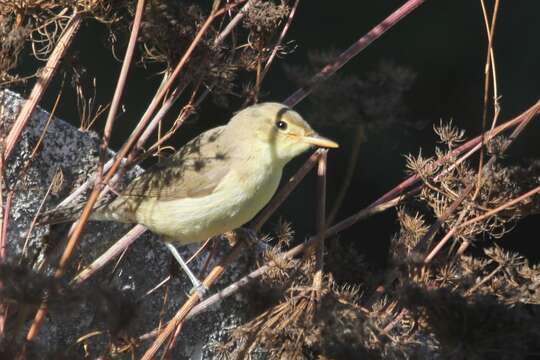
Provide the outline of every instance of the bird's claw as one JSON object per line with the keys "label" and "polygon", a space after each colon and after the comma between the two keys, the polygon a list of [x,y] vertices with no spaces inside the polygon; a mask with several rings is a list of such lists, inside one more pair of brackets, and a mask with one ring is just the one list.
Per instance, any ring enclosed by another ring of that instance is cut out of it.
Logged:
{"label": "bird's claw", "polygon": [[199,299],[203,299],[208,291],[209,291],[209,288],[205,285],[204,284],[199,282],[198,284],[194,285],[190,291],[190,295],[194,294],[195,293],[198,295]]}

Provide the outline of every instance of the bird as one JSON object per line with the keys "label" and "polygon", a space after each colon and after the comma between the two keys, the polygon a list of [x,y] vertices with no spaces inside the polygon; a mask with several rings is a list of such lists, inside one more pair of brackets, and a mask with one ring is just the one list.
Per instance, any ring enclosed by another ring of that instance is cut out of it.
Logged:
{"label": "bird", "polygon": [[[154,233],[160,235],[185,270],[172,243],[183,245],[202,242],[210,238],[241,227],[250,221],[270,200],[275,193],[281,180],[284,167],[289,161],[313,147],[338,148],[337,143],[318,134],[298,112],[283,104],[275,102],[266,102],[250,106],[236,113],[226,125],[216,127],[202,133],[184,145],[173,155],[158,163],[129,183],[112,202],[95,208],[89,220],[141,224]],[[38,222],[52,224],[75,220],[79,214],[75,211],[58,210],[42,213]]]}

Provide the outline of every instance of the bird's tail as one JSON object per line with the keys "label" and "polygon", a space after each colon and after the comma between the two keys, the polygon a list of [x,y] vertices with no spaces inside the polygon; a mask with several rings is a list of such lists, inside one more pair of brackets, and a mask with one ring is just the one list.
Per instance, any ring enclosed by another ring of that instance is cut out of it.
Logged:
{"label": "bird's tail", "polygon": [[79,218],[82,213],[84,203],[73,206],[62,207],[44,212],[38,215],[37,222],[38,225],[44,225],[48,224],[50,225],[64,223],[74,221]]}
{"label": "bird's tail", "polygon": [[[59,207],[42,213],[38,215],[37,222],[38,225],[44,225],[48,224],[51,225],[75,221],[81,216],[83,209],[87,202],[81,202],[74,205]],[[90,218],[92,220],[110,220],[101,214],[111,200],[110,198],[108,199],[102,199],[94,206],[94,210]]]}

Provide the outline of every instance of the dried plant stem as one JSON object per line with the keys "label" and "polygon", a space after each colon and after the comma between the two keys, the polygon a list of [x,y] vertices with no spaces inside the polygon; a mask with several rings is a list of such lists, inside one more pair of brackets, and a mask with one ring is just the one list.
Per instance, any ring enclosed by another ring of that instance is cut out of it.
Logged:
{"label": "dried plant stem", "polygon": [[317,205],[317,214],[316,218],[317,224],[317,240],[315,245],[316,257],[316,270],[322,272],[324,265],[324,241],[327,224],[326,219],[326,180],[327,158],[328,150],[323,150],[319,158],[317,172],[317,195],[318,200]]}
{"label": "dried plant stem", "polygon": [[383,328],[382,333],[384,335],[388,335],[391,330],[397,325],[399,324],[399,323],[403,318],[405,316],[408,314],[408,310],[406,309],[402,309],[398,315],[388,324]]}
{"label": "dried plant stem", "polygon": [[472,199],[475,199],[478,195],[481,188],[483,169],[485,141],[484,136],[487,126],[487,112],[490,83],[490,69],[493,70],[493,91],[494,109],[495,109],[491,129],[495,126],[500,110],[498,103],[497,79],[496,75],[494,54],[493,47],[493,40],[499,5],[499,0],[495,1],[491,25],[488,21],[487,12],[484,0],[480,0],[481,5],[488,38],[486,61],[484,68],[484,92],[483,103],[482,126],[482,147],[480,151],[476,189]]}
{"label": "dried plant stem", "polygon": [[317,301],[319,300],[322,292],[324,273],[324,255],[325,245],[324,243],[327,224],[326,219],[326,180],[327,158],[328,150],[323,150],[319,158],[317,172],[317,195],[318,200],[317,205],[317,214],[316,218],[317,224],[317,231],[316,240],[313,246],[315,250],[316,262],[315,266],[316,272],[313,277],[312,286],[315,292],[314,295]]}
{"label": "dried plant stem", "polygon": [[145,153],[151,153],[155,151],[158,151],[160,146],[166,141],[172,137],[176,132],[184,123],[196,110],[208,95],[211,91],[209,89],[205,89],[201,95],[197,98],[196,98],[198,87],[192,94],[187,104],[183,106],[183,107],[174,123],[173,127],[165,134],[158,139]]}
{"label": "dried plant stem", "polygon": [[[1,213],[0,220],[0,261],[2,264],[5,260],[6,252],[6,248],[7,234],[9,223],[9,215],[10,213],[12,200],[14,192],[12,191],[8,191],[6,196],[3,191],[4,187],[5,189],[3,172],[0,176],[0,209]],[[6,198],[4,202],[4,197]]]}
{"label": "dried plant stem", "polygon": [[224,40],[240,22],[251,5],[253,1],[254,0],[248,0],[244,6],[242,8],[227,25],[214,41],[214,45],[216,46],[222,43]]}
{"label": "dried plant stem", "polygon": [[113,97],[109,110],[104,129],[104,133],[100,149],[100,160],[98,172],[98,183],[103,173],[103,166],[116,116],[124,90],[125,85],[132,60],[142,19],[142,17],[145,1],[143,0],[138,0],[127,49],[125,54]]}
{"label": "dried plant stem", "polygon": [[[521,129],[535,116],[540,112],[540,98],[537,102],[521,114],[514,118],[496,127],[485,134],[486,142],[505,131],[516,126]],[[395,197],[420,180],[419,175],[413,175],[408,178],[377,199],[371,206],[386,202],[386,201]],[[455,149],[435,163],[439,164],[451,157],[454,157],[473,148],[479,149],[482,142],[482,134],[472,139]],[[515,133],[512,133],[510,139],[515,138]]]}
{"label": "dried plant stem", "polygon": [[[475,184],[476,183],[472,182],[460,193],[459,197],[454,200],[450,206],[448,206],[444,212],[429,229],[426,233],[418,242],[418,244],[422,244],[427,241],[430,241],[448,219],[458,208],[462,203],[471,193],[475,189]],[[435,252],[433,256],[437,253]]]}
{"label": "dried plant stem", "polygon": [[[538,100],[537,103],[516,118],[515,120],[520,119],[521,121],[517,125],[517,126],[501,148],[501,152],[504,153],[522,132],[534,117],[540,113],[540,100]],[[459,248],[456,253],[459,257],[465,252],[469,245],[469,242],[464,242]],[[484,171],[490,168],[496,160],[496,156],[492,156],[488,162],[484,165]],[[465,223],[458,226],[460,227],[464,225]]]}
{"label": "dried plant stem", "polygon": [[[9,214],[11,209],[14,191],[9,191],[6,197],[5,203],[3,203],[3,195],[1,189],[0,191],[0,209],[1,213],[0,220],[0,264],[4,264],[6,257],[6,248],[7,232],[9,221]],[[4,333],[5,323],[7,318],[8,304],[2,303],[0,306],[0,335]],[[0,290],[3,286],[3,283],[0,281]],[[2,181],[0,181],[0,188],[3,186]],[[3,176],[0,176],[0,180],[2,180],[3,180]]]}
{"label": "dried plant stem", "polygon": [[310,80],[310,85],[299,89],[285,100],[284,103],[292,107],[308,96],[319,83],[329,78],[349,61],[396,24],[419,6],[425,2],[425,0],[408,0],[406,3],[381,22],[342,53],[338,57],[333,63],[327,65],[317,74]]}
{"label": "dried plant stem", "polygon": [[77,287],[79,285],[105,266],[110,261],[119,255],[140,236],[147,231],[147,228],[142,225],[135,225],[132,229],[105,252],[88,266],[73,278],[70,284]]}
{"label": "dried plant stem", "polygon": [[499,264],[493,271],[476,284],[465,293],[465,296],[469,296],[481,286],[491,279],[498,272],[503,268],[503,264]]}
{"label": "dried plant stem", "polygon": [[332,224],[336,217],[338,212],[342,205],[351,183],[357,164],[359,156],[360,150],[361,145],[364,134],[362,126],[358,126],[355,133],[354,142],[349,156],[349,160],[347,165],[347,169],[341,186],[338,194],[335,199],[331,210],[328,216],[327,221],[328,224]]}
{"label": "dried plant stem", "polygon": [[61,60],[72,42],[76,33],[80,26],[82,20],[81,15],[77,13],[72,18],[59,39],[46,64],[40,73],[28,99],[26,100],[13,125],[6,139],[4,151],[2,155],[5,163],[9,157],[28,122],[35,108],[40,101],[59,65]]}
{"label": "dried plant stem", "polygon": [[[84,226],[88,219],[95,203],[101,192],[101,180],[103,169],[104,158],[119,103],[131,61],[142,17],[144,6],[144,0],[138,0],[133,26],[126,54],[113,99],[105,127],[105,131],[101,149],[100,159],[97,180],[93,190],[83,210],[81,217],[69,238],[54,275],[56,278],[60,278],[63,274],[67,263],[82,233]],[[32,341],[36,335],[46,315],[46,304],[42,303],[34,318],[26,337],[27,341]],[[111,169],[105,180],[106,183],[114,173]]]}
{"label": "dried plant stem", "polygon": [[[495,127],[500,111],[497,76],[493,46],[493,41],[497,16],[500,2],[499,0],[495,1],[491,23],[491,25],[488,20],[487,11],[484,0],[481,0],[482,11],[487,34],[488,36],[488,53],[486,56],[486,61],[484,73],[485,80],[484,93],[484,110],[487,114],[487,102],[489,83],[489,72],[491,69],[491,76],[493,80],[493,96],[494,115],[491,127],[492,130]],[[484,127],[482,131],[486,131]]]}
{"label": "dried plant stem", "polygon": [[296,0],[290,11],[287,21],[283,28],[277,41],[273,48],[272,52],[267,61],[263,70],[260,75],[260,80],[258,81],[259,85],[265,77],[277,54],[279,49],[280,48],[284,38],[288,31],[295,15],[300,0]]}
{"label": "dried plant stem", "polygon": [[[462,192],[458,198],[454,200],[452,204],[447,209],[445,212],[428,231],[419,242],[419,245],[425,241],[429,241],[435,233],[439,230],[443,223],[447,220],[449,216],[453,214],[465,199],[477,185],[475,182],[471,182]],[[459,227],[460,228],[471,222],[469,220],[456,227],[454,227],[445,235],[428,255],[423,262],[430,262],[433,258]],[[528,121],[521,123],[519,127],[515,129],[510,139],[506,143],[501,151],[506,151],[506,150],[528,122],[532,117]],[[493,165],[496,160],[496,156],[492,156],[488,162],[484,165],[483,172],[485,172]],[[466,210],[465,208],[460,215],[459,219],[462,219]]]}
{"label": "dried plant stem", "polygon": [[500,206],[485,213],[484,214],[471,219],[458,226],[461,228],[483,220],[492,216],[508,208],[520,203],[533,196],[540,193],[540,186],[539,186],[527,192],[512,200],[507,202]]}
{"label": "dried plant stem", "polygon": [[[453,226],[450,231],[448,231],[445,235],[425,258],[423,263],[430,263],[435,256],[455,233],[458,227],[454,226]],[[456,224],[460,224],[462,220],[466,213],[465,211],[462,211],[459,218]]]}
{"label": "dried plant stem", "polygon": [[[52,180],[48,187],[46,192],[33,218],[28,230],[22,250],[21,255],[22,255],[20,259],[19,264],[21,264],[27,253],[28,245],[31,235],[37,221],[38,217],[42,210],[53,188],[58,185],[55,182],[56,176]],[[60,171],[58,168],[56,175]]]}
{"label": "dried plant stem", "polygon": [[150,122],[137,142],[136,149],[141,149],[152,134],[155,130],[158,125],[174,104],[180,96],[190,83],[189,81],[180,81],[182,83],[175,87],[175,88],[171,94],[163,103],[161,107],[153,118]]}

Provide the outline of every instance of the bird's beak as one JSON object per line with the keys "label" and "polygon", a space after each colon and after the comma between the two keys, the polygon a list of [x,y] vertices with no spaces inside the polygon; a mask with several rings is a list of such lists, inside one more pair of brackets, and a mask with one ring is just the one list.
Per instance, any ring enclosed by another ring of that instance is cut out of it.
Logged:
{"label": "bird's beak", "polygon": [[339,144],[327,138],[321,136],[315,133],[316,134],[314,134],[310,136],[302,136],[302,141],[303,141],[316,146],[326,148],[338,148]]}

